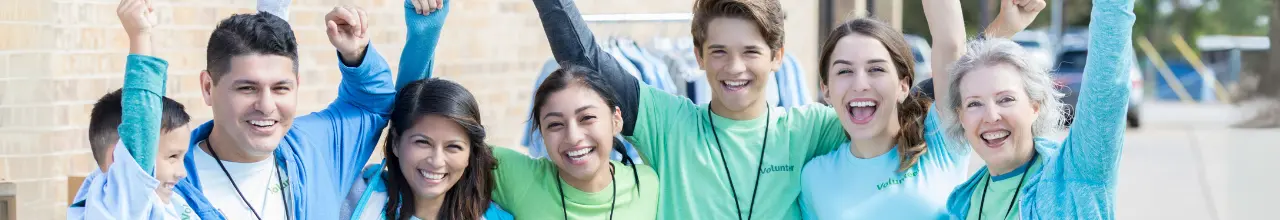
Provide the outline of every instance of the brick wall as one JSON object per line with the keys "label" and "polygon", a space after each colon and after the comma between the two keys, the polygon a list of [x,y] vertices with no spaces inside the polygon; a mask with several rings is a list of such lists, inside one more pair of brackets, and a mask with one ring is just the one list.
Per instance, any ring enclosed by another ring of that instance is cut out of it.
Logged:
{"label": "brick wall", "polygon": [[[121,86],[127,40],[115,16],[116,0],[0,0],[0,173],[0,184],[13,189],[0,192],[17,194],[17,219],[64,219],[69,189],[79,182],[68,184],[68,176],[82,176],[95,168],[86,140],[88,118],[92,103],[100,96]],[[460,82],[477,96],[493,144],[516,147],[527,111],[535,73],[550,55],[536,12],[529,0],[457,0],[446,25],[437,56],[439,76]],[[199,95],[198,74],[204,66],[204,47],[216,22],[234,13],[253,12],[254,0],[153,0],[160,20],[155,45],[157,55],[170,61],[169,96],[185,104],[197,124],[209,120],[212,114]],[[334,98],[339,77],[334,51],[323,34],[322,16],[340,0],[294,0],[290,19],[300,45],[300,78],[299,113],[319,110]],[[370,16],[374,44],[395,69],[404,40],[401,0],[346,0],[366,8]],[[805,61],[805,70],[816,71],[817,29],[817,1],[785,1],[789,13],[787,50]],[[689,11],[693,0],[582,0],[577,3],[586,14],[613,13],[668,13]],[[651,24],[601,24],[594,26],[604,35],[613,34],[645,39],[655,36],[688,36],[688,23]]]}

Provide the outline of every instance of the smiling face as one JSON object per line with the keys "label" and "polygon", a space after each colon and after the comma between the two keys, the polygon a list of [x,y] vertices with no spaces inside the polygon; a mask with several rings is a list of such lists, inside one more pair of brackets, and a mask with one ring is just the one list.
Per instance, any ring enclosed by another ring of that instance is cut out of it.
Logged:
{"label": "smiling face", "polygon": [[899,127],[898,120],[898,105],[906,98],[909,91],[909,85],[895,66],[890,53],[880,40],[860,34],[850,34],[838,40],[829,60],[828,80],[821,88],[825,96],[834,107],[842,125],[850,137],[856,140],[897,134]]}
{"label": "smiling face", "polygon": [[771,49],[761,34],[756,24],[746,19],[727,17],[722,17],[711,20],[706,31],[706,40],[701,44],[700,53],[697,57],[701,68],[707,72],[707,79],[711,85],[713,102],[733,112],[741,112],[754,106],[764,105],[766,83],[770,83],[771,74],[781,66],[782,51],[780,48],[776,53]]}
{"label": "smiling face", "polygon": [[184,166],[185,155],[189,148],[190,134],[190,127],[185,125],[161,135],[159,139],[160,146],[157,152],[156,157],[154,177],[160,182],[160,186],[155,190],[163,202],[168,203],[176,183],[188,175]]}
{"label": "smiling face", "polygon": [[580,180],[589,180],[598,175],[607,175],[609,158],[613,148],[613,137],[622,130],[622,120],[620,112],[615,108],[610,108],[597,92],[579,83],[571,83],[562,90],[551,93],[539,111],[539,128],[548,152],[548,156],[556,165],[562,174]]}
{"label": "smiling face", "polygon": [[253,54],[232,57],[230,63],[230,69],[218,79],[214,79],[207,71],[202,73],[201,81],[205,103],[213,108],[215,128],[211,138],[221,138],[215,141],[234,143],[242,152],[236,152],[253,156],[268,156],[278,145],[280,141],[290,127],[293,120],[297,98],[295,91],[299,82],[295,72],[293,60],[285,56]]}
{"label": "smiling face", "polygon": [[997,64],[978,67],[966,73],[959,83],[960,104],[957,111],[964,131],[963,135],[981,158],[989,164],[1009,164],[1019,159],[1021,155],[1028,155],[1033,149],[1034,137],[1032,128],[1040,113],[1039,105],[1028,96],[1020,74],[1016,68],[1007,64]]}
{"label": "smiling face", "polygon": [[412,127],[402,133],[393,152],[399,159],[400,170],[415,196],[422,198],[435,198],[445,195],[463,176],[468,165],[471,152],[471,141],[467,135],[466,130],[452,119],[437,115],[427,115],[417,120]]}

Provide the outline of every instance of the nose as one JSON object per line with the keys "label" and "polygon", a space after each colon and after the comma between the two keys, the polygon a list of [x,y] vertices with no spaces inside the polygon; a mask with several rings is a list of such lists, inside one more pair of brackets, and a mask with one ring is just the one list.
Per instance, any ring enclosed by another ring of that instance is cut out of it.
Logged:
{"label": "nose", "polygon": [[175,164],[176,166],[180,166],[176,168],[175,179],[180,180],[186,177],[187,177],[188,174],[185,168],[186,167],[181,167],[182,164]]}
{"label": "nose", "polygon": [[428,154],[426,158],[426,162],[433,168],[441,168],[445,166],[444,147],[442,146],[438,146],[431,149],[432,150],[428,150]]}
{"label": "nose", "polygon": [[984,123],[992,123],[999,122],[1002,118],[999,113],[995,108],[988,106],[984,106],[986,107],[982,107],[982,119]]}
{"label": "nose", "polygon": [[259,111],[267,115],[273,114],[276,110],[276,102],[273,93],[266,91],[261,91],[259,99],[254,106],[255,110]]}
{"label": "nose", "polygon": [[866,75],[864,71],[859,70],[853,74],[852,78],[853,76],[852,84],[850,88],[856,91],[867,91],[871,89],[870,80],[868,76]]}
{"label": "nose", "polygon": [[574,123],[568,123],[565,130],[566,134],[564,139],[566,146],[575,146],[579,143],[586,138],[584,133],[585,129],[581,128],[578,124]]}
{"label": "nose", "polygon": [[724,69],[724,73],[728,73],[732,74],[743,73],[747,72],[747,67],[745,63],[740,56],[732,56],[727,64]]}

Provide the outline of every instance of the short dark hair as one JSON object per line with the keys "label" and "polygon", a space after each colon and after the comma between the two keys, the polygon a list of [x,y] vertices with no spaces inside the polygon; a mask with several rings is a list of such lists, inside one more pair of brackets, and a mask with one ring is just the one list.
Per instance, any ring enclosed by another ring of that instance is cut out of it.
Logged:
{"label": "short dark hair", "polygon": [[[112,147],[119,140],[118,127],[122,121],[122,107],[121,103],[122,97],[122,89],[118,89],[101,97],[94,105],[91,111],[89,130],[89,139],[92,153],[96,161],[101,161],[105,160],[108,152],[108,148]],[[190,116],[185,110],[184,106],[176,101],[166,97],[162,97],[163,107],[163,115],[161,120],[162,132],[166,133],[185,125],[190,122]]]}
{"label": "short dark hair", "polygon": [[206,69],[210,74],[215,84],[230,68],[230,59],[237,56],[254,54],[286,56],[293,61],[293,70],[296,75],[298,71],[298,51],[295,36],[288,22],[276,16],[266,13],[258,13],[254,14],[236,14],[221,21],[213,31],[208,42],[206,58],[207,64]]}
{"label": "short dark hair", "polygon": [[785,32],[784,25],[785,15],[778,0],[697,0],[694,4],[691,30],[696,52],[701,55],[703,45],[707,39],[707,30],[710,22],[716,18],[736,18],[743,19],[753,22],[759,30],[761,36],[766,42],[771,51],[776,54],[783,45]]}

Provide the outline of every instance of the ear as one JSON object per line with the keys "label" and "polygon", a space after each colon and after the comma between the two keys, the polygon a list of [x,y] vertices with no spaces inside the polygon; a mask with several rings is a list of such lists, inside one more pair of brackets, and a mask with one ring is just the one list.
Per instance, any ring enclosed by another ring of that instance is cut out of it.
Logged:
{"label": "ear", "polygon": [[907,78],[903,78],[900,82],[900,94],[898,98],[898,102],[900,103],[904,102],[906,98],[910,96],[911,88],[911,82]]}
{"label": "ear", "polygon": [[706,70],[704,62],[704,58],[702,52],[705,51],[701,48],[695,48],[695,58],[697,62],[699,70],[703,70],[704,71]]}
{"label": "ear", "polygon": [[211,93],[214,88],[214,83],[210,73],[208,70],[202,70],[200,74],[200,83],[202,95],[204,103],[208,106],[212,106]]}
{"label": "ear", "polygon": [[783,61],[785,57],[785,48],[781,47],[777,49],[777,53],[773,54],[772,65],[773,63],[773,72],[777,72],[781,67]]}
{"label": "ear", "polygon": [[822,92],[822,97],[825,103],[832,103],[832,99],[830,95],[830,89],[826,83],[827,82],[825,82],[819,84],[821,94]]}
{"label": "ear", "polygon": [[622,117],[620,108],[616,106],[613,110],[612,118],[614,123],[613,124],[613,133],[617,134],[621,132],[624,126],[625,121],[624,121]]}

